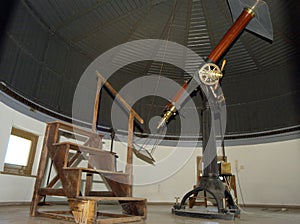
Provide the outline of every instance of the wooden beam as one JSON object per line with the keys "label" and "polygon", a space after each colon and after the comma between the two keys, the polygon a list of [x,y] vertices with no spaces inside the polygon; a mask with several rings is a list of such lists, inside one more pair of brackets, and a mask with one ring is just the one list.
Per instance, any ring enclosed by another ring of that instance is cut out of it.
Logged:
{"label": "wooden beam", "polygon": [[90,168],[80,167],[64,167],[63,170],[66,170],[68,173],[69,169],[71,171],[81,170],[83,172],[99,174],[103,174],[120,175],[126,175],[124,176],[128,175],[125,173],[112,171],[106,170],[99,170]]}
{"label": "wooden beam", "polygon": [[138,216],[134,216],[130,217],[120,217],[120,218],[100,219],[97,220],[97,224],[107,224],[124,223],[131,222],[142,221],[142,217]]}
{"label": "wooden beam", "polygon": [[127,155],[126,172],[129,176],[128,183],[129,181],[128,192],[128,196],[132,196],[132,192],[133,176],[133,165],[132,167],[133,161],[133,140],[134,122],[134,116],[132,112],[133,111],[130,111],[128,121],[128,138]]}
{"label": "wooden beam", "polygon": [[59,189],[51,188],[40,188],[39,190],[39,194],[42,195],[49,195],[62,196],[66,196],[66,195],[63,188],[57,188]]}
{"label": "wooden beam", "polygon": [[92,131],[96,132],[97,126],[96,128],[97,124],[98,116],[99,107],[101,92],[101,88],[102,84],[101,80],[97,75],[97,87],[95,99],[93,115],[92,127]]}
{"label": "wooden beam", "polygon": [[84,196],[79,196],[77,197],[76,198],[76,199],[81,200],[86,200],[103,201],[113,201],[130,202],[144,202],[146,205],[146,200],[145,198],[129,197],[100,197]]}
{"label": "wooden beam", "polygon": [[111,191],[91,191],[88,193],[90,194],[85,196],[100,197],[113,197],[115,196],[113,192]]}
{"label": "wooden beam", "polygon": [[143,125],[144,121],[137,113],[125,100],[110,84],[97,70],[96,73],[98,77],[101,81],[107,88],[121,103],[129,113],[131,112],[136,120]]}
{"label": "wooden beam", "polygon": [[40,211],[36,214],[39,216],[49,218],[57,219],[71,222],[75,220],[74,219],[72,216],[68,216],[68,215],[73,213],[69,212],[65,212],[63,213],[60,211]]}
{"label": "wooden beam", "polygon": [[40,161],[37,173],[37,176],[34,189],[32,200],[30,208],[30,215],[32,216],[36,216],[37,214],[37,207],[39,202],[41,198],[39,194],[39,189],[41,186],[44,174],[47,161],[48,157],[48,146],[47,148],[48,141],[48,137],[50,133],[50,126],[47,126],[45,135],[44,140],[43,147],[41,153]]}

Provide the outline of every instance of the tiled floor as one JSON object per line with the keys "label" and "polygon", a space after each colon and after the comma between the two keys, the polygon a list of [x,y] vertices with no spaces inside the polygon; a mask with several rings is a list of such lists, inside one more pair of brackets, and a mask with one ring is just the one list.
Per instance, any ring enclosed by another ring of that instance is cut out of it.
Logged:
{"label": "tiled floor", "polygon": [[[283,224],[287,223],[292,224],[296,224],[300,223],[300,209],[261,208],[245,208],[242,212],[240,218],[233,221],[219,220],[215,219],[211,220],[195,218],[176,216],[171,213],[171,206],[165,205],[148,205],[148,217],[146,221],[142,222],[146,224],[187,224],[247,224],[251,223],[256,224]],[[0,206],[0,223],[3,224],[9,223],[20,224],[55,224],[72,223],[70,222],[64,221],[47,218],[37,217],[29,217],[29,206]],[[57,210],[57,206],[44,206],[43,209],[50,210]]]}

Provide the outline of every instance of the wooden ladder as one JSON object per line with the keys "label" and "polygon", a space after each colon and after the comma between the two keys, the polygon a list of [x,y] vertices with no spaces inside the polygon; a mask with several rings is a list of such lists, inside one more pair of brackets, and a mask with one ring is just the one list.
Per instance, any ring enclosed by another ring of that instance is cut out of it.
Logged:
{"label": "wooden ladder", "polygon": [[[67,220],[73,220],[77,223],[83,224],[106,223],[113,223],[134,221],[138,221],[146,217],[146,199],[137,199],[132,197],[132,180],[131,173],[115,171],[116,154],[109,151],[102,150],[102,135],[97,134],[86,129],[62,122],[57,121],[48,123],[45,136],[33,197],[30,212],[31,216],[43,216]],[[42,198],[48,195],[54,196],[65,196],[72,211],[38,211],[38,205]],[[118,201],[122,208],[123,214],[107,214],[98,212],[97,202]],[[100,175],[111,191],[104,192],[102,191],[92,191],[93,175]],[[42,182],[45,172],[48,159],[53,165],[57,174],[46,186],[42,187]],[[60,137],[67,134],[71,136],[88,140],[84,144],[80,144],[69,141],[60,142]],[[88,167],[82,167],[78,166],[83,158],[88,160]],[[86,176],[86,182],[84,191],[82,184],[83,180],[83,176]],[[97,219],[104,215],[111,217],[108,219]],[[60,180],[62,188],[54,187]]]}
{"label": "wooden ladder", "polygon": [[[98,71],[96,71],[97,81],[97,87],[95,99],[92,126],[92,130],[88,130],[77,126],[59,121],[48,123],[47,127],[42,151],[30,211],[30,216],[35,216],[39,215],[66,220],[75,220],[76,223],[84,224],[105,223],[121,223],[134,221],[138,221],[146,217],[146,199],[142,199],[132,198],[133,169],[132,168],[134,119],[143,124],[143,120],[117,92]],[[127,155],[125,173],[115,171],[116,163],[116,155],[112,152],[102,150],[102,135],[97,134],[97,124],[101,86],[104,85],[116,98],[128,113],[128,132]],[[48,195],[64,196],[67,197],[69,206],[72,211],[38,211],[38,205],[42,198]],[[99,215],[105,215],[98,212],[97,203],[104,201],[118,201],[122,208],[123,214],[104,214],[111,218],[103,220],[99,219]],[[100,175],[104,181],[111,190],[110,192],[96,191],[92,191],[93,175]],[[42,181],[45,174],[45,170],[49,159],[55,168],[57,175],[44,187],[42,187]],[[60,142],[60,137],[61,133],[65,133],[76,138],[83,138],[86,140],[84,144],[79,144],[69,141]],[[88,167],[77,167],[83,156],[88,158]],[[86,175],[85,191],[82,190],[82,177],[84,172]],[[58,181],[61,182],[62,188],[54,188]],[[70,151],[77,152],[71,156]]]}

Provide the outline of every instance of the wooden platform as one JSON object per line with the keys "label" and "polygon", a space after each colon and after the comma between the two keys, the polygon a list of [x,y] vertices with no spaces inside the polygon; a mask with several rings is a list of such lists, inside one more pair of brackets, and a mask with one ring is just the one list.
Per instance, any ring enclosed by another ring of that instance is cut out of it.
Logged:
{"label": "wooden platform", "polygon": [[[70,211],[41,211],[37,214],[40,216],[59,219],[69,221],[73,221],[76,223],[84,224],[85,223],[100,223],[104,224],[119,223],[124,223],[129,222],[140,221],[146,218],[147,214],[146,203],[146,199],[142,198],[122,197],[78,197],[67,200],[71,209]],[[119,202],[122,207],[123,212],[121,214],[102,212],[98,211],[98,202],[109,202],[111,201],[115,201]]]}

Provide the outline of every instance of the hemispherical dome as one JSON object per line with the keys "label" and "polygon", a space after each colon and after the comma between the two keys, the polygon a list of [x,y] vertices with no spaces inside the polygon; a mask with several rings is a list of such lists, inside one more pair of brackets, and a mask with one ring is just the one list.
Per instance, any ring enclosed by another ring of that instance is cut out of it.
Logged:
{"label": "hemispherical dome", "polygon": [[[1,46],[0,79],[27,98],[47,108],[65,116],[72,116],[72,105],[74,93],[81,77],[88,65],[100,55],[118,45],[141,39],[161,39],[178,43],[194,51],[202,58],[206,58],[233,23],[229,7],[227,1],[209,0],[202,1],[180,0],[103,1],[91,0],[65,1],[37,1],[28,0],[24,1],[16,1],[9,11],[1,38]],[[227,121],[226,136],[241,137],[260,133],[297,129],[300,125],[300,80],[297,67],[299,60],[299,1],[268,1],[274,34],[273,42],[260,37],[253,33],[245,31],[222,58],[227,59],[222,85],[227,107]],[[118,69],[108,80],[118,92],[128,83],[143,76],[155,75],[171,79],[181,86],[189,77],[186,72],[177,66],[159,61],[141,60]],[[147,133],[151,128],[149,123],[153,117],[161,115],[169,99],[157,96],[156,91],[137,101],[133,106],[145,121],[145,125],[140,127],[140,131]],[[103,89],[101,96],[98,126],[111,128],[111,112],[113,100],[112,95]],[[168,136],[180,136],[180,116],[169,123]],[[195,93],[192,99],[200,116],[202,101],[200,94]],[[115,129],[126,130],[127,126],[121,125]],[[177,51],[163,53],[176,55]],[[133,52],[125,52],[123,58]],[[157,89],[160,84],[158,78]],[[131,96],[122,96],[126,99]],[[90,96],[94,96],[91,91]]]}

